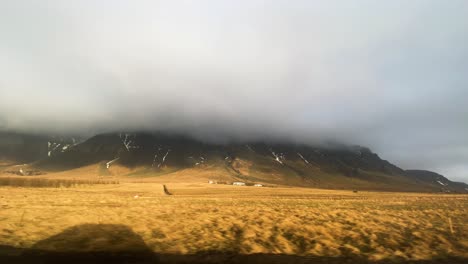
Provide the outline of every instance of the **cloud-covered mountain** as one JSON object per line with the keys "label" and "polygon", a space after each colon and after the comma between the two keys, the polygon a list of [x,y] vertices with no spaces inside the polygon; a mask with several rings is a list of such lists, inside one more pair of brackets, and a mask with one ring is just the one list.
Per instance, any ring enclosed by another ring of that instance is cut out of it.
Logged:
{"label": "cloud-covered mountain", "polygon": [[0,131],[54,134],[80,134],[85,136],[114,131],[162,131],[184,133],[209,142],[243,141],[264,139],[293,141],[307,144],[324,142],[329,140],[368,146],[405,168],[419,168],[436,170],[460,180],[468,180],[468,109],[467,105],[468,39],[468,2],[461,0],[388,1],[384,3],[366,0],[337,3],[321,1],[172,1],[82,1],[71,3],[51,0],[39,1],[18,1],[0,2]]}
{"label": "cloud-covered mountain", "polygon": [[406,171],[384,160],[367,148],[359,146],[353,146],[331,143],[314,146],[281,141],[252,141],[218,144],[202,142],[186,136],[158,132],[156,133],[116,133],[100,134],[80,143],[71,138],[45,138],[17,134],[1,135],[10,139],[5,142],[0,142],[0,160],[4,167],[0,174],[32,175],[47,174],[51,177],[96,177],[105,178],[111,176],[145,179],[154,179],[166,182],[202,182],[211,181],[229,183],[240,181],[249,184],[278,185],[342,189],[399,191],[450,192],[464,193],[468,192],[468,185],[451,181],[441,175],[426,171]]}

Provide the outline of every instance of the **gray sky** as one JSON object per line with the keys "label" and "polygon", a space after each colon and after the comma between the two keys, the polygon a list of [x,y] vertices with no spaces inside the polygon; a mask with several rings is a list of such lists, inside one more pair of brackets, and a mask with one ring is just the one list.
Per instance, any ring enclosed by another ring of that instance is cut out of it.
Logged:
{"label": "gray sky", "polygon": [[419,168],[437,171],[455,180],[468,180],[468,0],[321,1],[215,1],[38,1],[0,1],[0,129],[55,133],[94,133],[107,131],[151,129],[181,131],[209,140],[279,138],[287,138],[303,142],[330,139],[369,146],[382,157],[404,168]]}

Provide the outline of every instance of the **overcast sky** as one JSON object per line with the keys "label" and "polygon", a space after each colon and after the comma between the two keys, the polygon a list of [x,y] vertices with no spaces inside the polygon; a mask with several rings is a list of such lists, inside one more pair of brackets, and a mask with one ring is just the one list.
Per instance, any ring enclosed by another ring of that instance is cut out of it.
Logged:
{"label": "overcast sky", "polygon": [[209,140],[285,138],[307,143],[327,139],[368,146],[381,156],[406,169],[415,168],[434,170],[454,180],[468,180],[468,0],[320,1],[254,1],[174,1],[40,1],[2,0],[0,4],[0,129],[53,133],[92,133],[122,130],[161,130],[180,131]]}

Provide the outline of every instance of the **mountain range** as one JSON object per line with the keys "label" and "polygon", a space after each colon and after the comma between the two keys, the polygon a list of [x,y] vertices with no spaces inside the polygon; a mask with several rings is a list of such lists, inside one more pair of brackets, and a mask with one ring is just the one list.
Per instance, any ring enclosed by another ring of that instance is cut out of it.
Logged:
{"label": "mountain range", "polygon": [[0,175],[45,175],[49,177],[124,177],[130,179],[138,179],[187,182],[205,182],[209,181],[221,183],[243,182],[247,184],[261,184],[265,186],[292,186],[339,189],[396,191],[412,191],[454,193],[468,193],[468,185],[464,183],[454,182],[437,173],[421,170],[404,170],[381,158],[367,147],[331,143],[316,145],[309,145],[286,142],[251,141],[220,144],[203,142],[186,136],[158,132],[150,133],[114,133],[100,134],[84,140],[78,138],[41,136],[7,132],[0,132]]}

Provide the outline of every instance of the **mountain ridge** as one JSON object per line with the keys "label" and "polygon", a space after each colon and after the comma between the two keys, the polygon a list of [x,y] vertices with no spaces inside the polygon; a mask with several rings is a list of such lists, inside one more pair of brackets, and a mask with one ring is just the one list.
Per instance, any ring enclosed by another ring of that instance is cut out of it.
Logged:
{"label": "mountain ridge", "polygon": [[[467,184],[453,182],[441,175],[431,172],[424,173],[411,170],[406,171],[383,159],[366,147],[334,144],[326,147],[284,142],[268,142],[256,141],[224,144],[208,143],[184,136],[159,132],[141,132],[137,133],[109,133],[96,135],[82,142],[75,139],[62,137],[36,137],[33,145],[23,138],[23,144],[14,144],[10,142],[19,142],[22,137],[27,138],[32,136],[18,134],[14,141],[11,136],[1,136],[0,147],[0,158],[27,163],[30,170],[37,170],[52,175],[62,172],[78,170],[87,167],[95,168],[93,173],[98,177],[115,176],[142,177],[164,179],[169,181],[189,178],[195,181],[205,181],[209,179],[222,182],[244,181],[248,183],[341,189],[438,192],[468,192]],[[3,171],[11,171],[11,166],[3,164]],[[22,153],[36,153],[22,157]]]}

